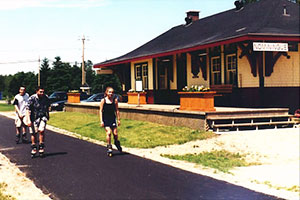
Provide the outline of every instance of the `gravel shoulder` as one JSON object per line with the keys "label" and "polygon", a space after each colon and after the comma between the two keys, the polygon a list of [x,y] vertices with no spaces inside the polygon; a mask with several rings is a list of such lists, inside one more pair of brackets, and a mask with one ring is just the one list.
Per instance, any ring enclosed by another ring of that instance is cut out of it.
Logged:
{"label": "gravel shoulder", "polygon": [[[248,188],[260,192],[277,196],[286,199],[300,199],[299,186],[300,169],[299,166],[300,154],[299,150],[300,132],[300,127],[288,129],[276,129],[256,131],[243,131],[226,133],[210,139],[193,141],[180,145],[173,145],[162,147],[158,147],[151,149],[146,149],[124,148],[126,152],[188,171],[195,173],[204,175]],[[229,171],[232,173],[223,173],[210,168],[182,161],[177,161],[162,157],[161,154],[175,154],[199,153],[214,150],[224,150],[245,155],[248,162],[260,163],[260,165],[256,165],[245,167],[239,167]],[[50,199],[45,195],[28,179],[24,173],[20,171],[21,166],[17,166],[10,162],[5,156],[0,153],[0,183],[5,182],[8,186],[5,193],[12,195],[17,199]],[[47,125],[47,129],[74,137],[78,137],[100,145],[106,145],[102,142],[96,141],[87,138],[83,138],[76,134]],[[8,112],[0,112],[0,114],[13,118],[13,114]]]}

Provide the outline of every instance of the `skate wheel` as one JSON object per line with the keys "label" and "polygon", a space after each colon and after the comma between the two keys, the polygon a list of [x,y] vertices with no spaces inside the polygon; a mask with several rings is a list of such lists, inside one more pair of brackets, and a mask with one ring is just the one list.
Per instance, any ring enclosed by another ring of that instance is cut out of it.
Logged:
{"label": "skate wheel", "polygon": [[111,154],[113,153],[111,153],[106,154],[110,157],[114,156]]}

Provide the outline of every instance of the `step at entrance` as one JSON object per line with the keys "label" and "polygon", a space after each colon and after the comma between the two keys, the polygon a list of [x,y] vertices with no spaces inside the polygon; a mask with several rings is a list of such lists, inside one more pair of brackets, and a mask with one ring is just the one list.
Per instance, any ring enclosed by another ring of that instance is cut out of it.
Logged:
{"label": "step at entrance", "polygon": [[219,112],[211,113],[207,113],[206,119],[207,119],[208,128],[218,133],[226,131],[233,131],[250,130],[269,129],[274,128],[272,129],[283,128],[289,128],[294,127],[298,122],[291,120],[292,116],[288,114],[288,110],[282,109],[248,109],[250,110],[236,111]]}

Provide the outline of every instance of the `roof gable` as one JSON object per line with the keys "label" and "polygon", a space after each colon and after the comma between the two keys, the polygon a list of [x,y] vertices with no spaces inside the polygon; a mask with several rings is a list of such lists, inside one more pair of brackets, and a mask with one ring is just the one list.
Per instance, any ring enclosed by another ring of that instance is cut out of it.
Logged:
{"label": "roof gable", "polygon": [[[248,35],[292,36],[293,35],[299,37],[300,33],[299,28],[299,5],[285,0],[260,0],[259,2],[248,4],[240,10],[233,9],[200,19],[188,25],[181,25],[174,27],[138,48],[120,57],[95,65],[95,67],[112,63],[120,62],[137,58],[159,54],[203,45]],[[286,5],[288,16],[283,16],[283,5]]]}

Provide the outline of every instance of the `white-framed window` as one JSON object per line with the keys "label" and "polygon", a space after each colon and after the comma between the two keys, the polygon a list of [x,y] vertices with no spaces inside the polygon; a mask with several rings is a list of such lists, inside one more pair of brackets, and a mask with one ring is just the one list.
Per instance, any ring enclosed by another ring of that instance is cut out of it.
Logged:
{"label": "white-framed window", "polygon": [[211,81],[212,85],[220,85],[222,83],[221,80],[221,57],[219,56],[214,56],[216,57],[211,57]]}
{"label": "white-framed window", "polygon": [[135,80],[142,80],[143,84],[143,89],[146,90],[148,89],[148,63],[137,63],[139,64],[135,64]]}
{"label": "white-framed window", "polygon": [[236,54],[228,54],[230,55],[226,55],[226,64],[225,68],[226,72],[226,84],[230,84],[235,85],[237,84],[237,59]]}

